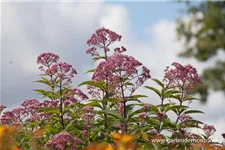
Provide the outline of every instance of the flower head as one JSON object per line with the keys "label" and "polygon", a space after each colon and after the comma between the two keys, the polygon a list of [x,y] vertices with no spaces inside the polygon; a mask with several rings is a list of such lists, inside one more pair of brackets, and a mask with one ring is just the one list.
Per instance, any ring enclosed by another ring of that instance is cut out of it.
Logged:
{"label": "flower head", "polygon": [[4,125],[19,124],[23,124],[23,122],[36,115],[37,110],[41,107],[41,103],[40,103],[35,99],[27,99],[19,106],[21,107],[16,108],[11,111],[5,111],[2,115],[0,119],[0,122]]}
{"label": "flower head", "polygon": [[42,64],[44,66],[48,67],[54,63],[57,63],[59,59],[59,56],[53,53],[47,52],[48,53],[43,53],[38,56],[37,61],[38,64]]}
{"label": "flower head", "polygon": [[216,130],[214,126],[213,125],[209,125],[205,124],[203,128],[203,130],[206,136],[208,137],[212,135]]}
{"label": "flower head", "polygon": [[201,84],[201,81],[196,69],[196,68],[192,67],[194,66],[189,65],[183,66],[180,64],[176,62],[175,62],[171,65],[176,68],[172,68],[168,67],[164,70],[165,73],[164,78],[164,82],[166,82],[171,86],[181,88],[187,90],[187,92],[190,92],[196,85]]}
{"label": "flower head", "polygon": [[162,112],[158,112],[157,114],[157,118],[160,122],[161,121],[167,118],[168,117],[167,114]]}
{"label": "flower head", "polygon": [[179,114],[178,119],[182,122],[184,122],[189,120],[193,118],[189,115],[184,113],[180,115]]}
{"label": "flower head", "polygon": [[0,114],[1,116],[1,112],[7,107],[1,104],[0,105]]}
{"label": "flower head", "polygon": [[[109,59],[106,60],[101,62],[97,67],[92,77],[92,80],[97,81],[108,81],[108,83],[112,90],[113,89],[118,86],[121,82],[122,79],[126,79],[129,80],[129,79],[135,82],[136,86],[137,87],[141,86],[145,81],[151,77],[150,75],[150,71],[137,60],[131,56],[125,55],[119,53],[115,53],[115,54],[107,58]],[[141,67],[142,67],[142,72],[139,72],[138,68]],[[135,80],[136,78],[136,82]]]}
{"label": "flower head", "polygon": [[61,133],[54,135],[51,140],[50,140],[44,145],[46,146],[44,147],[51,148],[59,150],[66,150],[64,149],[76,150],[77,144],[81,144],[81,140],[78,138],[74,137],[68,132],[61,132]]}
{"label": "flower head", "polygon": [[109,51],[109,50],[108,46],[115,42],[116,41],[120,41],[122,36],[108,29],[105,29],[104,27],[102,28],[101,28],[95,31],[95,32],[87,42],[87,44],[90,46],[94,46],[90,48],[86,51],[87,54],[91,54],[93,56],[99,56],[99,52],[98,54],[96,47],[99,48],[105,49],[104,50],[105,53]]}

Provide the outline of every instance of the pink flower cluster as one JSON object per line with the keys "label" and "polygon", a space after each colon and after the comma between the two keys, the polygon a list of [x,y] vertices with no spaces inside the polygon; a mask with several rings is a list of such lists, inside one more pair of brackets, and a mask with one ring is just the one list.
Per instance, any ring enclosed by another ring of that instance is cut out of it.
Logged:
{"label": "pink flower cluster", "polygon": [[5,108],[7,107],[1,104],[0,105],[0,116],[2,112]]}
{"label": "pink flower cluster", "polygon": [[66,84],[71,83],[71,79],[73,78],[75,74],[77,74],[76,70],[73,68],[71,67],[73,66],[64,62],[60,62],[58,63],[57,63],[53,65],[48,69],[47,69],[45,73],[48,75],[52,76],[55,75],[57,79],[58,77],[60,80],[61,81],[66,79]]}
{"label": "pink flower cluster", "polygon": [[118,109],[121,116],[125,115],[124,114],[124,103],[120,102],[116,103]]}
{"label": "pink flower cluster", "polygon": [[69,64],[64,62],[58,62],[59,58],[59,56],[55,54],[51,53],[43,53],[39,55],[37,59],[37,63],[42,65],[39,68],[40,70],[45,72],[45,74],[49,75],[51,78],[52,85],[54,85],[54,81],[55,83],[57,79],[60,79],[60,81],[65,80],[66,80],[64,84],[67,85],[70,83],[71,83],[71,79],[73,78],[75,74],[77,74],[76,70],[73,67],[72,69],[72,65]]}
{"label": "pink flower cluster", "polygon": [[[38,56],[37,61],[38,64],[42,64],[43,66],[50,67],[53,63],[57,63],[59,59],[59,56],[55,54],[48,52],[47,53],[43,53]],[[44,67],[40,67],[40,69],[42,68]]]}
{"label": "pink flower cluster", "polygon": [[[101,62],[97,67],[92,77],[92,80],[97,81],[108,81],[109,87],[113,89],[119,86],[124,78],[129,80],[137,78],[136,82],[135,82],[138,87],[142,85],[145,81],[151,77],[150,75],[150,71],[137,60],[132,57],[133,56],[124,55],[119,53],[115,53],[115,54],[107,58],[109,59],[106,60]],[[138,67],[141,67],[142,65],[142,73],[138,73]]]}
{"label": "pink flower cluster", "polygon": [[61,133],[54,135],[51,140],[48,141],[45,145],[45,147],[59,150],[77,150],[77,144],[81,144],[81,140],[78,138],[74,137],[68,132],[61,132]]}
{"label": "pink flower cluster", "polygon": [[63,102],[65,106],[65,107],[69,107],[69,106],[73,105],[73,104],[83,100],[87,100],[88,98],[89,97],[85,94],[79,89],[75,88],[72,88],[70,89],[64,93]]}
{"label": "pink flower cluster", "polygon": [[148,110],[151,108],[151,105],[147,103],[143,105],[143,109]]}
{"label": "pink flower cluster", "polygon": [[93,110],[95,109],[91,106],[86,106],[81,109],[84,111],[84,112],[82,116],[80,117],[83,119],[85,123],[85,129],[87,129],[87,130],[91,128],[92,126],[92,125],[94,118],[95,115]]}
{"label": "pink flower cluster", "polygon": [[189,115],[184,113],[180,115],[179,114],[178,119],[182,122],[184,122],[192,119],[193,118]]}
{"label": "pink flower cluster", "polygon": [[47,107],[54,108],[58,108],[59,106],[59,100],[44,100],[41,104],[42,107]]}
{"label": "pink flower cluster", "polygon": [[35,99],[27,99],[19,106],[21,107],[16,108],[11,111],[5,111],[1,117],[0,119],[0,123],[4,125],[17,124],[21,124],[33,116],[36,115],[37,110],[40,108],[41,104],[40,102],[39,102]]}
{"label": "pink flower cluster", "polygon": [[89,85],[87,87],[88,92],[91,96],[93,98],[98,99],[102,98],[100,96],[100,93],[101,89],[97,89],[96,87]]}
{"label": "pink flower cluster", "polygon": [[145,112],[141,112],[143,113],[139,113],[138,116],[140,120],[144,120],[148,118],[148,114]]}
{"label": "pink flower cluster", "polygon": [[94,47],[89,48],[86,52],[87,54],[91,54],[93,56],[99,56],[99,53],[97,52],[97,48],[103,48],[105,53],[109,51],[109,50],[108,46],[115,42],[116,41],[120,41],[122,37],[122,36],[108,29],[105,29],[104,27],[102,28],[101,28],[95,31],[95,32],[87,42],[87,43],[90,47],[91,45]]}
{"label": "pink flower cluster", "polygon": [[206,136],[208,137],[212,135],[216,130],[214,126],[213,125],[209,125],[205,124],[203,128],[203,130]]}
{"label": "pink flower cluster", "polygon": [[7,107],[1,104],[0,105],[0,110],[2,110],[6,108]]}
{"label": "pink flower cluster", "polygon": [[187,90],[187,92],[190,92],[196,85],[201,84],[201,81],[198,74],[196,69],[192,66],[188,64],[189,65],[183,66],[176,62],[172,63],[172,66],[176,67],[174,68],[167,67],[164,71],[165,73],[164,78],[164,82],[166,82],[171,86],[179,87],[179,88]]}
{"label": "pink flower cluster", "polygon": [[159,134],[159,131],[155,129],[151,129],[149,132],[153,135],[155,135]]}
{"label": "pink flower cluster", "polygon": [[162,121],[168,117],[166,113],[160,112],[159,112],[155,115],[157,115],[157,119],[160,121]]}

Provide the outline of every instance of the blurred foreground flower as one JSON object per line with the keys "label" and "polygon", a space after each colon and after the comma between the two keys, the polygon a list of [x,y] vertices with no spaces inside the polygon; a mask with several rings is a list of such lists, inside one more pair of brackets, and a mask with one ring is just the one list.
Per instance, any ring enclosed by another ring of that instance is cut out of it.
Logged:
{"label": "blurred foreground flower", "polygon": [[16,125],[12,126],[0,126],[0,150],[20,150],[19,147],[18,147],[13,139],[13,135],[14,137],[17,131],[18,132],[20,128],[20,126]]}
{"label": "blurred foreground flower", "polygon": [[84,150],[140,150],[140,148],[132,142],[134,140],[134,136],[132,135],[125,134],[121,134],[117,132],[115,132],[112,134],[112,138],[115,142],[113,144],[101,143],[94,143],[83,149]]}

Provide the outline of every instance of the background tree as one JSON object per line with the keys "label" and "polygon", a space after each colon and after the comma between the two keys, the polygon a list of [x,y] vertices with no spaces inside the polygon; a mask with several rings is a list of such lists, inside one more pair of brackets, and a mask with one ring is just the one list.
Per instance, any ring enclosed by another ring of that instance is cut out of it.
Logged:
{"label": "background tree", "polygon": [[[191,18],[189,19],[179,18],[177,21],[177,31],[179,39],[185,39],[185,50],[180,53],[179,56],[186,57],[193,57],[202,62],[206,62],[217,55],[220,50],[223,54],[225,50],[225,1],[211,1],[191,2],[187,1],[186,4],[187,8],[184,12]],[[208,94],[208,90],[211,89],[215,91],[223,91],[225,94],[225,57],[222,60],[217,57],[215,64],[212,64],[211,67],[205,69],[201,75],[204,84],[196,90],[201,96],[201,101],[206,103]]]}

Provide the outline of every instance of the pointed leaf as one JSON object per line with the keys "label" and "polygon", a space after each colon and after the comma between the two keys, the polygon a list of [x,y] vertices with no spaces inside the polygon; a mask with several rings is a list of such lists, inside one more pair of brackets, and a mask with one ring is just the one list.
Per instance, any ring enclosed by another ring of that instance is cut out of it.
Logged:
{"label": "pointed leaf", "polygon": [[153,82],[154,81],[163,88],[164,88],[164,84],[159,80],[155,78],[152,78]]}
{"label": "pointed leaf", "polygon": [[161,99],[161,94],[159,90],[153,87],[150,86],[146,86],[144,87],[153,91],[157,94],[158,94],[158,95]]}

